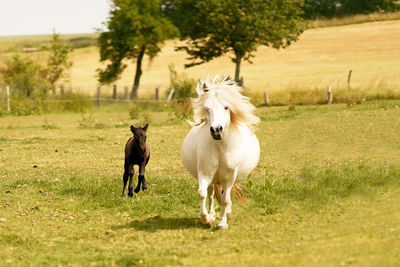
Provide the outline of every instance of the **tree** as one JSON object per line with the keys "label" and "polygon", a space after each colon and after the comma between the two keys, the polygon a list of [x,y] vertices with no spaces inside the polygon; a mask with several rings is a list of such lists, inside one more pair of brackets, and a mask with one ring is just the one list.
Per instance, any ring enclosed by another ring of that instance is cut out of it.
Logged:
{"label": "tree", "polygon": [[113,5],[110,11],[110,15],[109,19],[105,24],[107,31],[101,32],[98,41],[100,49],[100,60],[107,63],[106,69],[98,69],[99,75],[99,82],[108,84],[120,78],[121,74],[126,67],[125,59],[136,60],[136,71],[131,94],[131,97],[136,98],[140,80],[142,73],[142,61],[145,54],[152,58],[160,51],[164,41],[177,36],[179,32],[175,26],[163,15],[159,0],[112,0]]}
{"label": "tree", "polygon": [[305,0],[302,8],[304,12],[304,18],[309,19],[315,19],[320,17],[324,17],[328,18],[342,16],[358,14],[365,14],[380,11],[378,12],[385,11],[391,12],[394,11],[399,10],[399,5],[393,0]]}
{"label": "tree", "polygon": [[271,0],[267,1],[255,0],[173,0],[178,12],[183,14],[183,20],[177,23],[181,32],[181,36],[187,40],[185,46],[178,47],[177,49],[186,51],[190,56],[191,63],[185,65],[185,67],[189,67],[207,62],[213,59],[229,52],[233,53],[232,61],[236,64],[235,73],[235,81],[239,82],[240,69],[242,60],[251,62],[250,58],[254,56],[254,53],[259,45],[270,46],[277,49],[287,47],[293,42],[297,40],[299,35],[303,32],[304,28],[301,17],[301,6],[302,0]]}
{"label": "tree", "polygon": [[305,0],[303,5],[302,8],[304,12],[303,16],[307,19],[316,19],[322,16],[323,17],[332,17],[336,15],[337,13],[337,6],[339,5],[338,1],[328,0]]}
{"label": "tree", "polygon": [[64,42],[60,39],[60,35],[53,30],[52,40],[49,46],[45,48],[49,53],[49,56],[47,64],[47,77],[51,85],[54,95],[55,91],[55,85],[59,79],[66,76],[66,71],[72,66],[72,62],[69,62],[68,55],[71,50],[70,48],[66,46]]}

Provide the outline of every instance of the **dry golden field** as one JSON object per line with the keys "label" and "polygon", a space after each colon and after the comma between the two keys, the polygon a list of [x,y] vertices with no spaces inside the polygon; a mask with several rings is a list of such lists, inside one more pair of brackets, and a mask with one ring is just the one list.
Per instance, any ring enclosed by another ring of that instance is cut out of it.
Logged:
{"label": "dry golden field", "polygon": [[[326,88],[330,84],[334,90],[347,89],[347,75],[352,69],[351,87],[371,91],[376,95],[382,88],[396,91],[400,84],[400,20],[393,20],[340,26],[317,28],[316,21],[310,24],[311,29],[305,31],[297,42],[287,49],[277,50],[267,47],[259,47],[251,64],[243,62],[241,70],[247,89],[254,94],[260,93],[266,90],[277,93],[283,90],[290,91],[301,91]],[[187,62],[185,53],[173,51],[179,41],[168,41],[159,55],[151,61],[147,58],[144,59],[144,70],[139,91],[139,97],[151,97],[154,93],[154,88],[158,87],[163,91],[168,90],[169,82],[169,74],[168,65],[173,64],[178,72],[185,72],[191,77],[197,79],[210,74],[233,75],[235,67],[231,60],[229,54],[202,65],[187,69],[183,67]],[[95,95],[97,84],[96,70],[100,67],[98,47],[88,47],[74,50],[71,54],[72,66],[69,82],[75,89],[87,94]],[[117,82],[119,95],[123,93],[123,86],[132,86],[135,70],[135,63],[129,62],[128,67],[123,74],[121,79]],[[36,52],[25,55],[44,65],[47,58],[46,52]],[[4,64],[11,53],[2,53],[0,57],[0,64]],[[31,41],[44,39],[44,36],[32,36]],[[103,89],[103,93],[111,94],[111,90]]]}
{"label": "dry golden field", "polygon": [[[253,64],[245,63],[241,66],[246,88],[254,92],[268,90],[272,91],[292,88],[297,89],[311,89],[325,87],[329,85],[340,87],[346,85],[348,72],[352,70],[351,86],[370,88],[381,82],[389,84],[395,87],[400,84],[400,20],[332,27],[309,29],[302,34],[297,42],[287,49],[283,50],[277,50],[266,47],[260,47],[253,59]],[[156,86],[165,91],[169,87],[169,74],[168,65],[172,63],[179,72],[185,71],[189,76],[197,79],[208,74],[213,75],[219,73],[233,75],[234,65],[231,61],[229,55],[216,59],[206,64],[187,69],[183,67],[186,56],[183,52],[175,52],[174,48],[178,41],[169,41],[161,52],[151,63],[147,57],[144,61],[144,68],[139,95],[144,96],[152,95]],[[71,73],[71,82],[75,87],[79,87],[83,92],[94,94],[97,82],[95,70],[100,66],[97,47],[76,49],[71,56],[74,63]],[[133,64],[129,64],[122,77],[118,82],[118,89],[122,91],[122,86],[131,86],[135,69]]]}

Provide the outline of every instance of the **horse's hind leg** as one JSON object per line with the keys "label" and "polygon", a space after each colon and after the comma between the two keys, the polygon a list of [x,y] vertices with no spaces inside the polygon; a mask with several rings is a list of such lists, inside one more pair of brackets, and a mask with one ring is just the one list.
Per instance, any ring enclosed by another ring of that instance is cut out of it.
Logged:
{"label": "horse's hind leg", "polygon": [[213,222],[215,220],[215,216],[214,201],[214,185],[212,184],[208,187],[207,191],[208,195],[208,199],[209,203],[208,202],[209,210],[209,214]]}
{"label": "horse's hind leg", "polygon": [[133,187],[132,183],[134,172],[134,165],[132,164],[130,164],[127,169],[128,169],[129,183],[128,192],[128,196],[132,197],[133,195]]}

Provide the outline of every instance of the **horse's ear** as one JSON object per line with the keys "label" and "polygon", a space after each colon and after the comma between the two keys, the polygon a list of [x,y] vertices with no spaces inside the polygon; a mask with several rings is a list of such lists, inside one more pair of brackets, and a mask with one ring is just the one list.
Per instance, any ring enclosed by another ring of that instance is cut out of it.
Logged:
{"label": "horse's ear", "polygon": [[230,85],[236,84],[235,83],[232,78],[228,75],[227,75],[223,81],[224,82],[228,82],[229,86]]}
{"label": "horse's ear", "polygon": [[142,129],[146,132],[148,128],[149,124],[147,123]]}
{"label": "horse's ear", "polygon": [[130,128],[133,134],[134,133],[135,133],[136,128],[132,125],[131,124]]}
{"label": "horse's ear", "polygon": [[209,90],[206,84],[204,82],[203,85],[200,85],[200,82],[198,82],[196,89],[198,96],[202,95],[204,93],[209,91]]}

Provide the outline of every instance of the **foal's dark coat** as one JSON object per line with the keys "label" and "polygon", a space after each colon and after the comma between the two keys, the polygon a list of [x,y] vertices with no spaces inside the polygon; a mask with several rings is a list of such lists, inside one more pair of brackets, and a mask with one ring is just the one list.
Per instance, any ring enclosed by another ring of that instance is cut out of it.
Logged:
{"label": "foal's dark coat", "polygon": [[132,180],[134,173],[134,165],[138,165],[139,169],[138,184],[134,191],[136,193],[140,192],[140,187],[142,184],[142,190],[145,191],[147,190],[147,182],[144,176],[145,172],[145,167],[149,161],[150,155],[150,149],[146,142],[146,132],[148,127],[148,123],[143,127],[137,127],[131,126],[130,128],[134,136],[129,139],[126,144],[125,149],[125,158],[123,180],[123,191],[122,196],[126,196],[126,185],[129,177],[129,186],[128,195],[133,197],[133,189]]}

